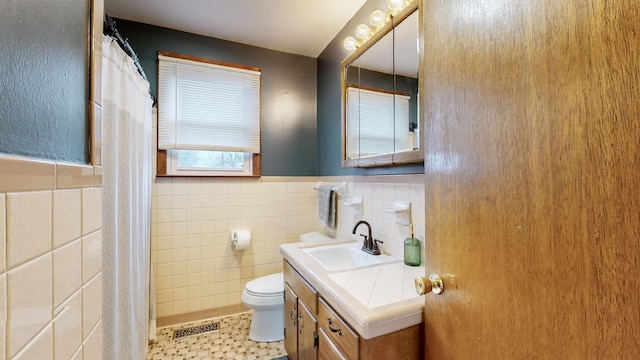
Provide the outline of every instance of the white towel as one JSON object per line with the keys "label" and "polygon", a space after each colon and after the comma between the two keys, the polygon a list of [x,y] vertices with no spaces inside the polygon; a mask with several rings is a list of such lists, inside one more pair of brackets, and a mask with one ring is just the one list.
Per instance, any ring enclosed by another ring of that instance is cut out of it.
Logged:
{"label": "white towel", "polygon": [[336,193],[331,186],[326,185],[322,185],[317,188],[318,196],[318,215],[321,222],[331,230],[336,230]]}

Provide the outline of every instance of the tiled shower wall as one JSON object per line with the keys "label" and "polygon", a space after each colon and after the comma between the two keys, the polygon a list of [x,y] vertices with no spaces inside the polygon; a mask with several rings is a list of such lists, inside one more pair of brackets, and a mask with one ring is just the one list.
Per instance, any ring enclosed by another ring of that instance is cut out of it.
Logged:
{"label": "tiled shower wall", "polygon": [[101,223],[101,169],[97,167],[63,164],[4,156],[0,156],[0,337],[0,359],[100,359],[102,355],[102,246]]}
{"label": "tiled shower wall", "polygon": [[[248,280],[282,270],[282,258],[279,253],[279,245],[297,241],[300,234],[310,231],[322,231],[323,227],[317,217],[317,194],[313,188],[318,180],[328,183],[347,182],[347,197],[363,196],[363,213],[359,214],[343,205],[345,198],[339,199],[337,236],[361,239],[351,233],[354,223],[363,218],[371,223],[375,238],[385,241],[381,248],[387,253],[402,257],[402,241],[409,233],[408,227],[397,225],[393,214],[384,211],[396,200],[410,201],[412,206],[412,219],[417,237],[424,241],[424,187],[422,174],[399,176],[351,177],[263,177],[259,179],[169,178],[157,178],[154,185],[152,224],[152,250],[155,275],[157,314],[159,319],[186,313],[205,318],[211,309],[230,307],[241,304],[241,293]],[[239,251],[230,245],[230,230],[252,229],[252,240],[250,249]]]}

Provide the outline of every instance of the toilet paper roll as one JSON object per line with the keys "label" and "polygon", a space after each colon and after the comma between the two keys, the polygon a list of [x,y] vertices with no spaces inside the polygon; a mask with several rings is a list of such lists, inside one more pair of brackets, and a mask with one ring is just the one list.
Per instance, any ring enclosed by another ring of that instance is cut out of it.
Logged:
{"label": "toilet paper roll", "polygon": [[251,232],[248,230],[245,230],[241,231],[235,231],[232,237],[234,239],[233,242],[237,250],[244,250],[249,248],[250,244],[251,236]]}

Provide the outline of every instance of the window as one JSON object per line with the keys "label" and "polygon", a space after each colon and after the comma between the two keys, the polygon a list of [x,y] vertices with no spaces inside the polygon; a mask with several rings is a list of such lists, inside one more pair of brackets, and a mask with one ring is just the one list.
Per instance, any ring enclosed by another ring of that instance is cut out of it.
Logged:
{"label": "window", "polygon": [[248,176],[253,175],[252,170],[252,162],[253,154],[249,153],[241,152],[209,151],[199,150],[169,150],[168,173],[174,175],[182,175],[187,176],[191,175],[200,176],[208,176],[212,175],[227,176]]}
{"label": "window", "polygon": [[[260,145],[260,73],[258,69],[200,59],[161,52],[158,57],[158,150],[167,152],[159,158],[158,173],[162,175],[233,176],[246,176],[257,175],[254,170],[259,169],[254,162],[259,161]],[[166,167],[162,167],[161,161],[166,163]]]}
{"label": "window", "polygon": [[401,94],[353,87],[348,87],[346,96],[347,118],[357,120],[348,122],[347,152],[346,157],[351,158],[358,158],[375,155],[392,153],[400,149],[404,149],[409,141],[409,96]]}

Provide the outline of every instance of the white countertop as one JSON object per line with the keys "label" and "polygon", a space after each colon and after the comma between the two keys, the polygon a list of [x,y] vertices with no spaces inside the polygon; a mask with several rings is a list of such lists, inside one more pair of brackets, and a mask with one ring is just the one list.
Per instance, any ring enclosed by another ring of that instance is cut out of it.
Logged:
{"label": "white countertop", "polygon": [[414,267],[405,265],[401,259],[393,262],[350,270],[329,271],[301,249],[306,248],[354,241],[348,240],[316,243],[302,242],[281,245],[280,252],[283,256],[361,336],[366,339],[370,339],[422,323],[423,319],[424,299],[417,294],[414,287],[414,278],[425,274],[424,266]]}

